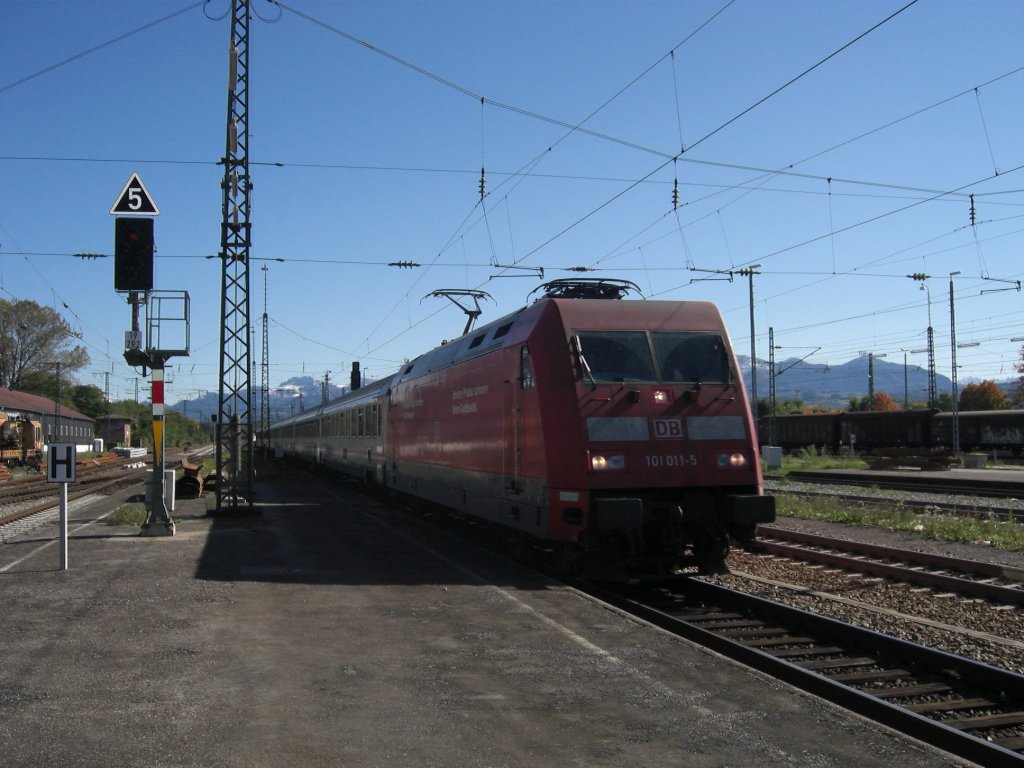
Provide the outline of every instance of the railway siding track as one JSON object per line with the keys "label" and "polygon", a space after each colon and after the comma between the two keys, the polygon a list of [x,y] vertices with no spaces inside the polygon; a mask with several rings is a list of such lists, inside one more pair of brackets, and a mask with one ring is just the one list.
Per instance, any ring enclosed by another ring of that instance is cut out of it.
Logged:
{"label": "railway siding track", "polygon": [[1024,765],[1024,676],[717,585],[691,580],[682,588],[668,587],[613,591],[602,588],[586,588],[590,593],[667,630],[942,749],[985,766]]}
{"label": "railway siding track", "polygon": [[977,474],[985,470],[939,472],[917,471],[882,471],[822,470],[818,471],[792,471],[785,477],[767,477],[766,480],[778,481],[787,480],[809,483],[832,485],[867,486],[893,490],[997,498],[1024,498],[1024,482],[1019,471],[1007,472],[989,471],[987,475]]}
{"label": "railway siding track", "polygon": [[1015,497],[1005,496],[1000,498],[971,496],[950,492],[924,491],[920,488],[900,492],[887,486],[868,491],[866,484],[864,493],[850,490],[853,486],[843,486],[832,482],[825,487],[787,480],[779,481],[767,480],[765,490],[777,495],[785,495],[808,499],[827,499],[874,507],[898,506],[924,513],[940,512],[955,516],[970,516],[1010,521],[1024,521],[1024,514]]}
{"label": "railway siding track", "polygon": [[[55,486],[39,476],[14,485],[0,486],[0,542],[15,538],[33,527],[29,520],[36,517],[43,518],[45,514],[55,508]],[[138,483],[144,476],[148,468],[140,462],[129,461],[125,466],[125,459],[115,456],[111,458],[79,462],[78,481],[73,485],[68,497],[71,502],[91,495],[103,493],[122,487]],[[187,455],[192,458],[201,460],[212,452],[212,447],[198,449]]]}
{"label": "railway siding track", "polygon": [[759,529],[758,547],[765,553],[891,579],[980,598],[1007,605],[1024,605],[1024,570],[1004,565],[948,557],[829,537],[761,525]]}

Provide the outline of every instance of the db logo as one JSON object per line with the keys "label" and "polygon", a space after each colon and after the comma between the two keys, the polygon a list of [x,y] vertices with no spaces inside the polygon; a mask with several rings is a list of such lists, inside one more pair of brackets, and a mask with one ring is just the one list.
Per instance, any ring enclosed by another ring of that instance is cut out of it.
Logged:
{"label": "db logo", "polygon": [[653,420],[654,433],[655,439],[682,439],[684,435],[682,419],[672,419],[658,418]]}

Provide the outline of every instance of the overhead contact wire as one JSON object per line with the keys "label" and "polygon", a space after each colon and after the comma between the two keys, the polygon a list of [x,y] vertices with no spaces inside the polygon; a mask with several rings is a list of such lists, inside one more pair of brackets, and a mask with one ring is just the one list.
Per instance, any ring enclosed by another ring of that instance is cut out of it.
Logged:
{"label": "overhead contact wire", "polygon": [[29,81],[55,70],[130,37],[185,13],[193,9],[207,4],[208,0],[199,0],[179,10],[109,40],[47,67],[4,86],[0,87],[0,93],[3,93]]}

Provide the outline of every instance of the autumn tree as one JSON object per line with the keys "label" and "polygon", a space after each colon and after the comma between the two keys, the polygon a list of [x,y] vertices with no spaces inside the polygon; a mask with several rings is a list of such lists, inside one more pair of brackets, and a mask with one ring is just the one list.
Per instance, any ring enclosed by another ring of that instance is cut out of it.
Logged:
{"label": "autumn tree", "polygon": [[1001,410],[1009,408],[1010,402],[1003,390],[992,380],[984,380],[978,384],[972,383],[966,385],[960,393],[959,402],[959,409],[964,411]]}
{"label": "autumn tree", "polygon": [[887,393],[883,391],[874,393],[873,398],[869,398],[870,402],[866,410],[875,411],[896,411],[901,410],[901,406]]}
{"label": "autumn tree", "polygon": [[76,372],[88,365],[89,357],[84,347],[74,344],[75,335],[72,330],[56,311],[29,300],[8,301],[0,299],[0,387],[37,393],[49,381],[53,381],[59,362],[62,381],[67,381]]}

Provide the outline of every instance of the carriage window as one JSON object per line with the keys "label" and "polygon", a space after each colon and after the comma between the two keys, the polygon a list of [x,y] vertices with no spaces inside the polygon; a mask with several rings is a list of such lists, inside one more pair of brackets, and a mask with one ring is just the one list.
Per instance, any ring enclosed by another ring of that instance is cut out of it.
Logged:
{"label": "carriage window", "polygon": [[528,347],[524,345],[521,349],[521,360],[520,383],[521,388],[525,390],[534,388],[534,377],[532,365]]}
{"label": "carriage window", "polygon": [[712,333],[662,332],[653,332],[652,336],[656,355],[661,373],[661,380],[667,382],[726,382],[730,380],[728,359],[724,341],[720,335]]}
{"label": "carriage window", "polygon": [[652,382],[656,381],[652,357],[647,335],[644,331],[582,331],[577,334],[577,347],[584,372],[584,378],[591,378],[595,381],[631,381]]}

